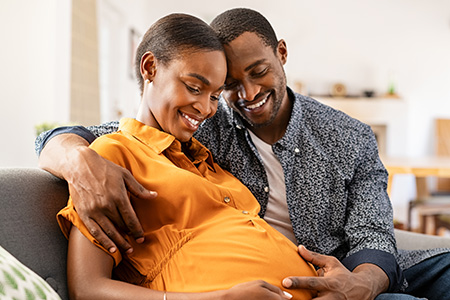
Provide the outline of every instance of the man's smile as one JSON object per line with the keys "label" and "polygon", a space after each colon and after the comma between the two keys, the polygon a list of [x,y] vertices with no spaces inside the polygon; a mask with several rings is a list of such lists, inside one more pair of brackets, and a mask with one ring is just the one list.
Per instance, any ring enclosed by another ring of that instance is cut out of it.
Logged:
{"label": "man's smile", "polygon": [[255,103],[250,105],[246,105],[245,102],[240,105],[242,107],[246,110],[248,110],[250,111],[258,108],[262,106],[266,103],[268,99],[271,94],[269,92],[269,94],[259,101]]}

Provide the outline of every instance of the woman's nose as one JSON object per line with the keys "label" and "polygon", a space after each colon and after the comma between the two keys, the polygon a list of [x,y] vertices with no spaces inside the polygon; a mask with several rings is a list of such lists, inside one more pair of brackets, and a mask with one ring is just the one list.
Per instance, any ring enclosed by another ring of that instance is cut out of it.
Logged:
{"label": "woman's nose", "polygon": [[196,101],[193,105],[194,108],[204,117],[206,117],[210,115],[212,111],[212,104],[209,95],[204,95],[206,96],[200,97],[199,101]]}

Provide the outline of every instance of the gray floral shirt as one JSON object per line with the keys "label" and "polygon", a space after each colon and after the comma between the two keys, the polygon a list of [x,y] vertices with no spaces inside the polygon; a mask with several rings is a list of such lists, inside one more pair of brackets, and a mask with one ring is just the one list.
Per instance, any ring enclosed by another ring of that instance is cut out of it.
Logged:
{"label": "gray floral shirt", "polygon": [[[284,136],[271,147],[278,158],[283,168],[286,185],[286,197],[295,236],[299,244],[305,245],[310,250],[337,257],[350,270],[363,263],[373,263],[382,268],[390,278],[390,292],[400,288],[404,282],[401,267],[408,267],[425,258],[437,253],[436,251],[409,252],[398,256],[393,230],[393,216],[392,207],[386,191],[388,174],[379,158],[375,136],[369,126],[315,100],[293,92],[288,88],[289,97],[294,103],[289,124]],[[221,98],[216,115],[204,122],[194,136],[211,150],[217,163],[240,179],[255,195],[261,206],[261,218],[265,214],[270,188],[263,162],[240,116],[231,110]],[[36,151],[39,153],[46,141],[57,134],[68,132],[80,134],[90,142],[97,137],[117,130],[118,122],[114,121],[97,126],[60,128],[43,134],[36,140]]]}

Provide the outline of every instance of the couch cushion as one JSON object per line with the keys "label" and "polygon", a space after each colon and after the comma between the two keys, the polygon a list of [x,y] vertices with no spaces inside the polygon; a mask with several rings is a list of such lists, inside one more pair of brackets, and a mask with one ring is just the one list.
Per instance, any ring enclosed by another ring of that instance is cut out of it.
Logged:
{"label": "couch cushion", "polygon": [[56,220],[56,214],[66,204],[68,197],[67,186],[65,182],[42,170],[35,168],[0,168],[0,245],[19,260],[39,275],[56,290],[62,299],[67,299],[66,270],[66,263],[67,241],[61,233]]}

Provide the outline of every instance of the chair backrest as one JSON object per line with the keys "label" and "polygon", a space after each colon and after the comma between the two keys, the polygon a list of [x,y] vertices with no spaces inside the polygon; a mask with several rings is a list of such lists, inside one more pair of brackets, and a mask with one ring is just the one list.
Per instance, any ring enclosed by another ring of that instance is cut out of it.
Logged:
{"label": "chair backrest", "polygon": [[[439,156],[445,156],[450,157],[450,119],[435,119],[435,154]],[[450,178],[438,178],[437,182],[436,191],[441,192],[450,193]]]}
{"label": "chair backrest", "polygon": [[53,287],[63,300],[68,299],[66,279],[66,265],[67,241],[59,229],[56,219],[56,213],[66,204],[68,197],[67,183],[42,170],[35,168],[0,168],[0,245],[4,248],[21,262],[43,278],[49,285]]}

